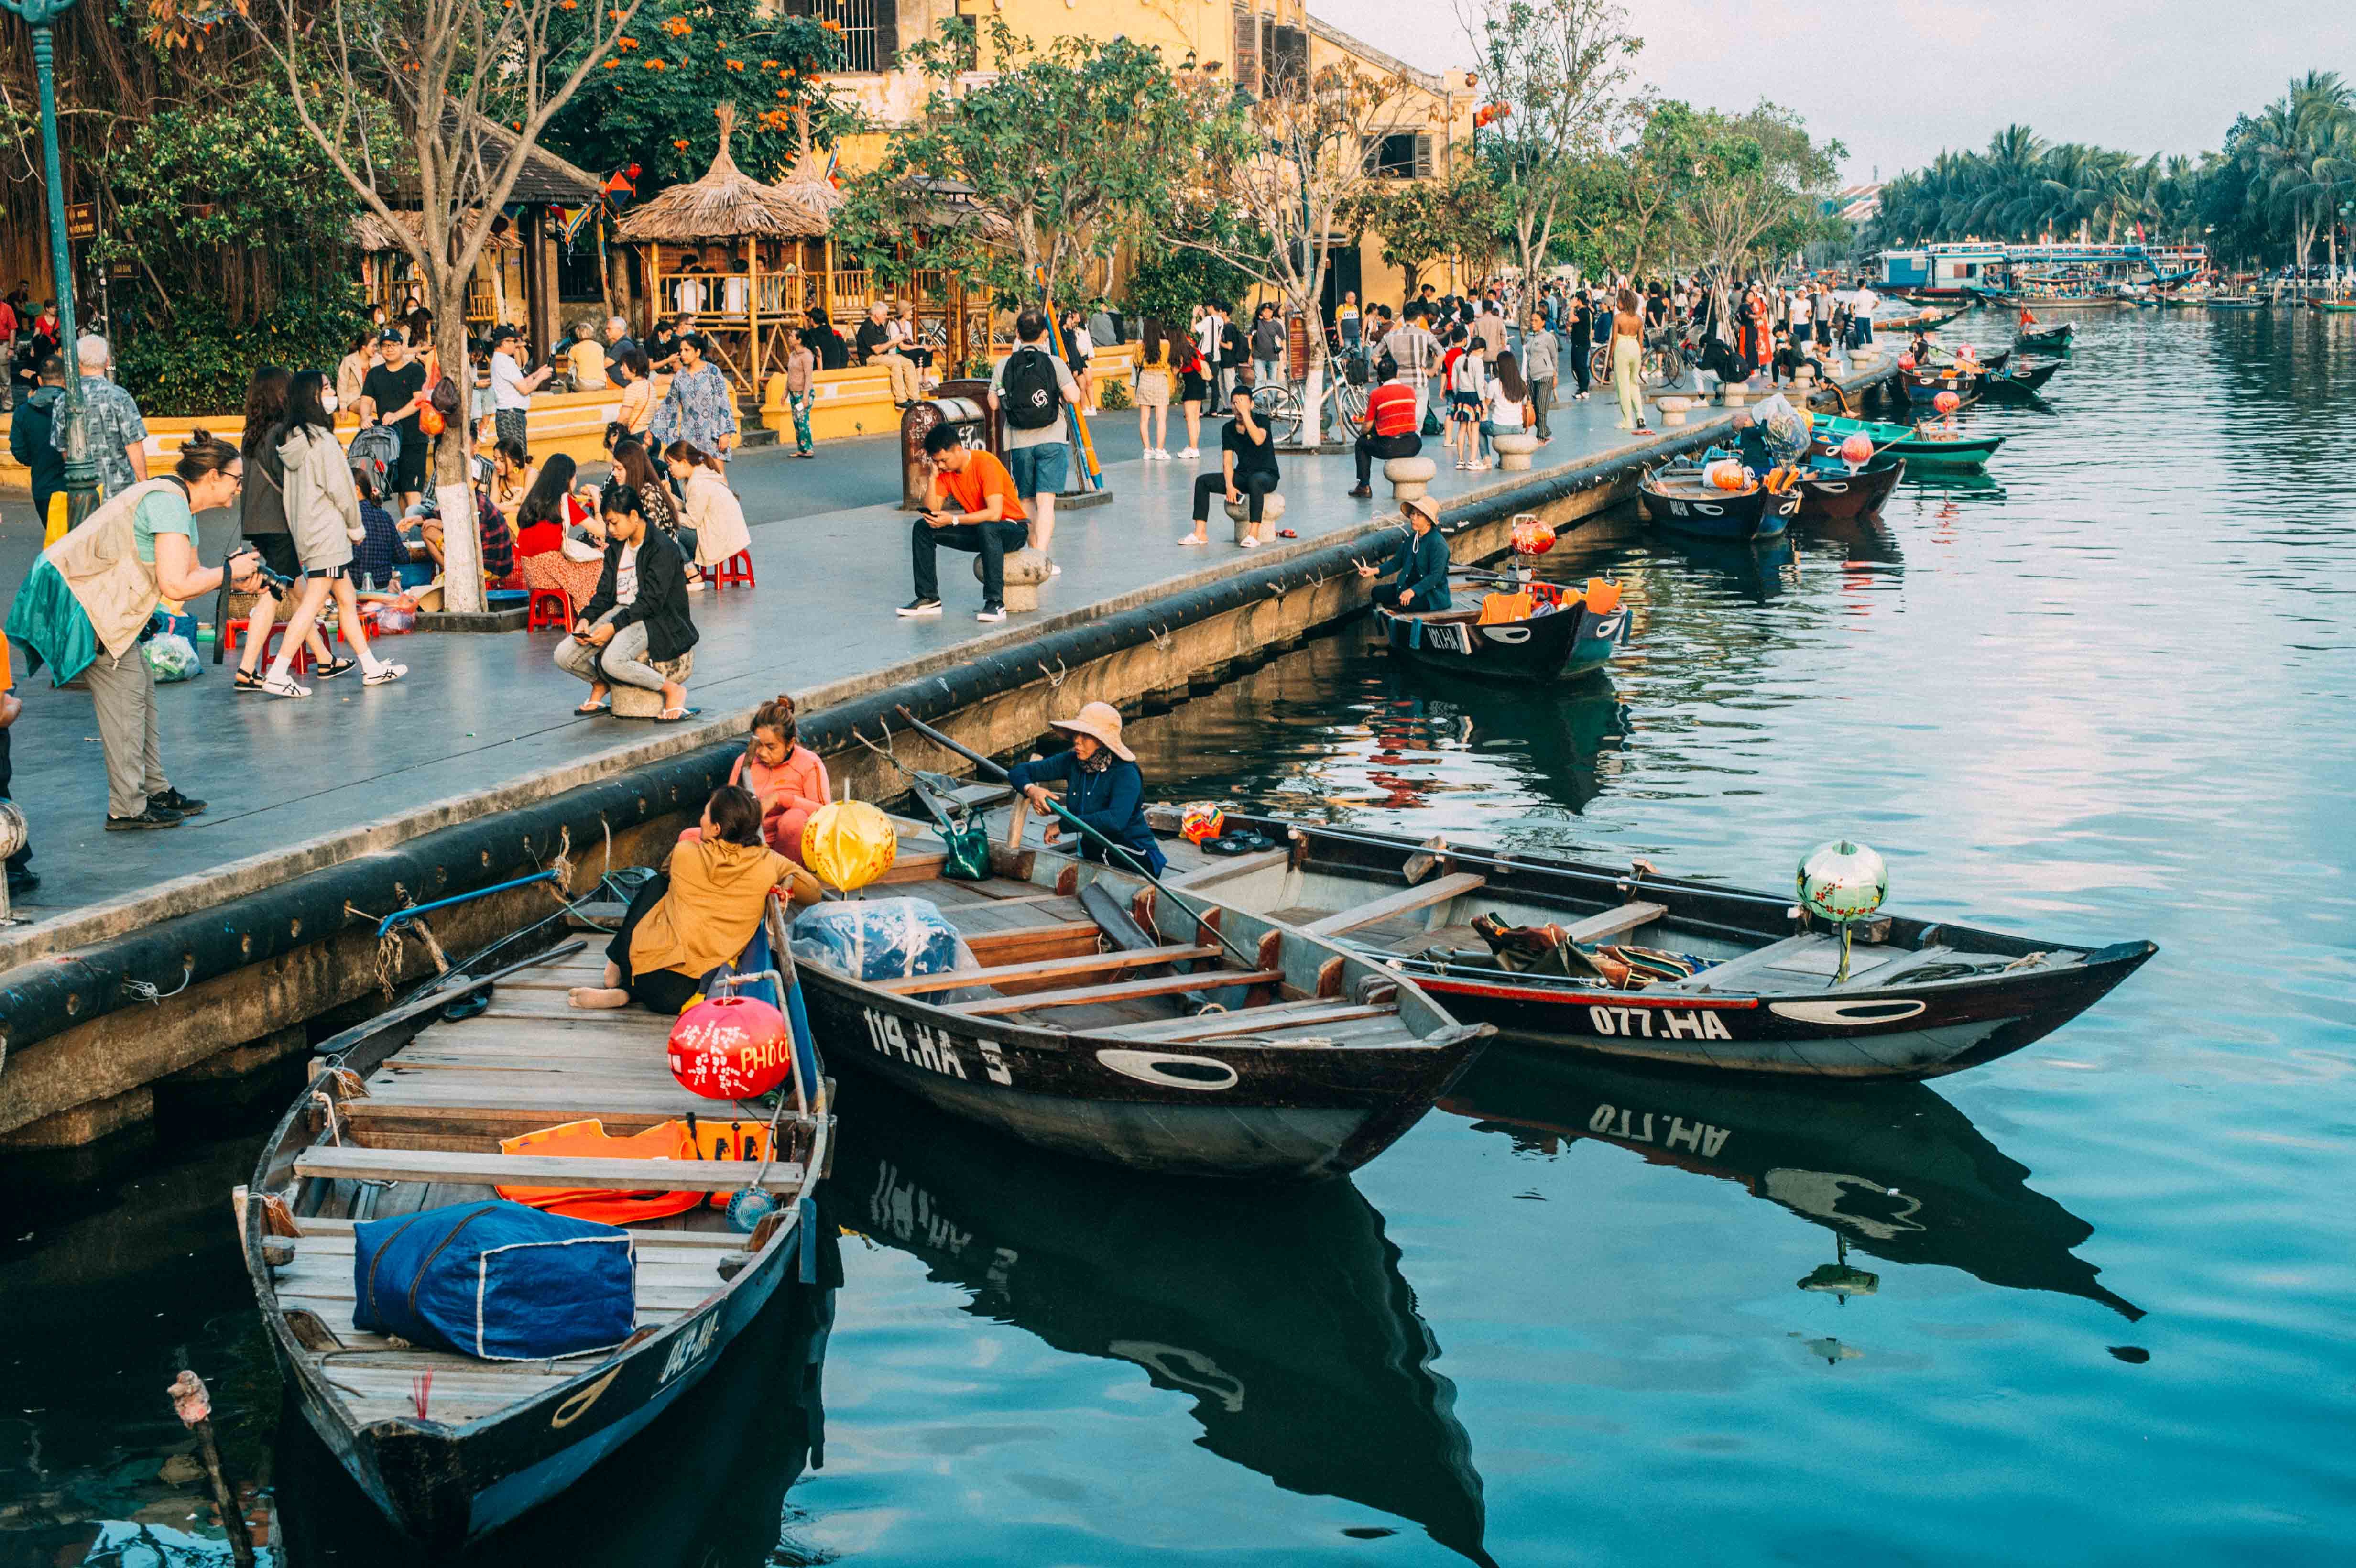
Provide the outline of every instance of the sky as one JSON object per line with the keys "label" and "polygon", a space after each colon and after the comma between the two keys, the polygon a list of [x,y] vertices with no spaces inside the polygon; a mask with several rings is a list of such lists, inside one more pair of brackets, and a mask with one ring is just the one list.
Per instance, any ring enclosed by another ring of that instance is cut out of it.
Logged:
{"label": "sky", "polygon": [[[1813,0],[1623,0],[1632,30],[1645,42],[1635,74],[1663,93],[1708,108],[1745,110],[1763,96],[1801,113],[1813,134],[1846,144],[1845,183],[1861,183],[1922,165],[1944,148],[1981,148],[2007,123],[2025,123],[2048,140],[2083,142],[2139,153],[2193,154],[2219,147],[2234,118],[2280,96],[2288,80],[2313,68],[2356,79],[2356,0],[1895,0],[1844,7]],[[1435,69],[1472,61],[1453,0],[1308,0],[1312,13],[1415,65]]]}

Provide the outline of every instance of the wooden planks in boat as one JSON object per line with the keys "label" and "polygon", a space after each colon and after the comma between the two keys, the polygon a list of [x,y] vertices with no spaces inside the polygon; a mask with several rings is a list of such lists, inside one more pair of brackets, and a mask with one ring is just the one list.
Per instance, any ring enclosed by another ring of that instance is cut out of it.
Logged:
{"label": "wooden planks in boat", "polygon": [[1666,915],[1665,906],[1638,900],[1578,921],[1566,928],[1570,941],[1581,944],[1596,943],[1651,923]]}
{"label": "wooden planks in boat", "polygon": [[[296,1157],[294,1169],[297,1177],[408,1181],[455,1180],[507,1185],[541,1185],[608,1189],[728,1191],[750,1186],[759,1167],[743,1162],[668,1161],[518,1155],[474,1154],[451,1151],[360,1147],[315,1145]],[[769,1191],[798,1191],[806,1177],[798,1163],[773,1163],[761,1185]]]}
{"label": "wooden planks in boat", "polygon": [[1318,1003],[1286,1003],[1254,1008],[1114,1027],[1098,1032],[1128,1040],[1165,1043],[1209,1040],[1236,1035],[1276,1033],[1398,1013],[1396,1005]]}
{"label": "wooden planks in boat", "polygon": [[1444,876],[1419,885],[1404,889],[1371,901],[1338,911],[1308,923],[1302,929],[1308,935],[1322,937],[1338,936],[1403,914],[1445,903],[1486,886],[1485,877],[1465,871]]}
{"label": "wooden planks in boat", "polygon": [[916,995],[975,986],[990,986],[1118,972],[1124,969],[1218,957],[1223,950],[1215,945],[1166,945],[947,972],[935,975],[893,978],[873,982],[877,989],[902,995]]}
{"label": "wooden planks in boat", "polygon": [[[734,1231],[669,1230],[648,1227],[624,1227],[625,1233],[640,1245],[721,1251],[746,1251],[750,1237]],[[298,1251],[315,1238],[332,1245],[340,1238],[344,1252],[349,1253],[356,1221],[339,1217],[310,1216],[297,1221],[303,1235],[296,1238]]]}
{"label": "wooden planks in boat", "polygon": [[1205,889],[1288,862],[1291,852],[1288,847],[1280,846],[1273,848],[1215,861],[1177,880],[1175,885],[1193,890]]}
{"label": "wooden planks in boat", "polygon": [[1154,996],[1176,995],[1197,990],[1208,991],[1236,987],[1281,983],[1284,977],[1282,970],[1267,969],[1248,971],[1209,970],[1103,985],[946,1004],[945,1010],[976,1017],[1002,1015],[1039,1008],[1083,1005]]}

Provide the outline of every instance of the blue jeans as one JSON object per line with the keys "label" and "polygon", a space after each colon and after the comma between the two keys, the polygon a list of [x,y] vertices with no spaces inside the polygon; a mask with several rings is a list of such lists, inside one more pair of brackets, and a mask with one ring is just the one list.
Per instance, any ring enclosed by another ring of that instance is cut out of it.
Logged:
{"label": "blue jeans", "polygon": [[1052,496],[1062,493],[1068,474],[1070,445],[1066,441],[1008,449],[1007,465],[1020,498],[1027,500],[1043,492]]}
{"label": "blue jeans", "polygon": [[1276,359],[1254,359],[1255,384],[1259,387],[1283,386],[1282,361]]}

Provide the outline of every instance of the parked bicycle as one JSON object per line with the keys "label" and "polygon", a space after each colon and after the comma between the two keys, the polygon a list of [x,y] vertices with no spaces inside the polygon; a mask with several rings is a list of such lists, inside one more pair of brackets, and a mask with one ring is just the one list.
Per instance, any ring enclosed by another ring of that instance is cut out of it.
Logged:
{"label": "parked bicycle", "polygon": [[[1349,375],[1350,360],[1328,361],[1323,399],[1324,428],[1344,440],[1354,441],[1363,432],[1368,389]],[[1305,421],[1307,384],[1304,379],[1290,379],[1283,382],[1256,387],[1252,394],[1256,411],[1281,445],[1299,442]]]}
{"label": "parked bicycle", "polygon": [[[1651,392],[1673,388],[1683,382],[1698,361],[1699,341],[1683,337],[1675,327],[1665,327],[1649,335],[1640,363],[1640,386]],[[1590,357],[1590,379],[1597,385],[1609,385],[1612,372],[1611,347],[1608,339],[1596,347]]]}

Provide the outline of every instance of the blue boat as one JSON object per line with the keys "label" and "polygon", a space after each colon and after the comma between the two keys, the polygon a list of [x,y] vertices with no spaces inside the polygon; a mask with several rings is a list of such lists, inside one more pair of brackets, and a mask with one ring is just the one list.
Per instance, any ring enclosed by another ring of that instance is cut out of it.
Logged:
{"label": "blue boat", "polygon": [[1693,466],[1676,466],[1640,475],[1638,487],[1644,512],[1655,525],[1704,539],[1746,540],[1782,536],[1798,512],[1802,499],[1796,484],[1783,492],[1771,490],[1766,483],[1754,481],[1747,490],[1732,491],[1719,488],[1704,481],[1702,469]]}

